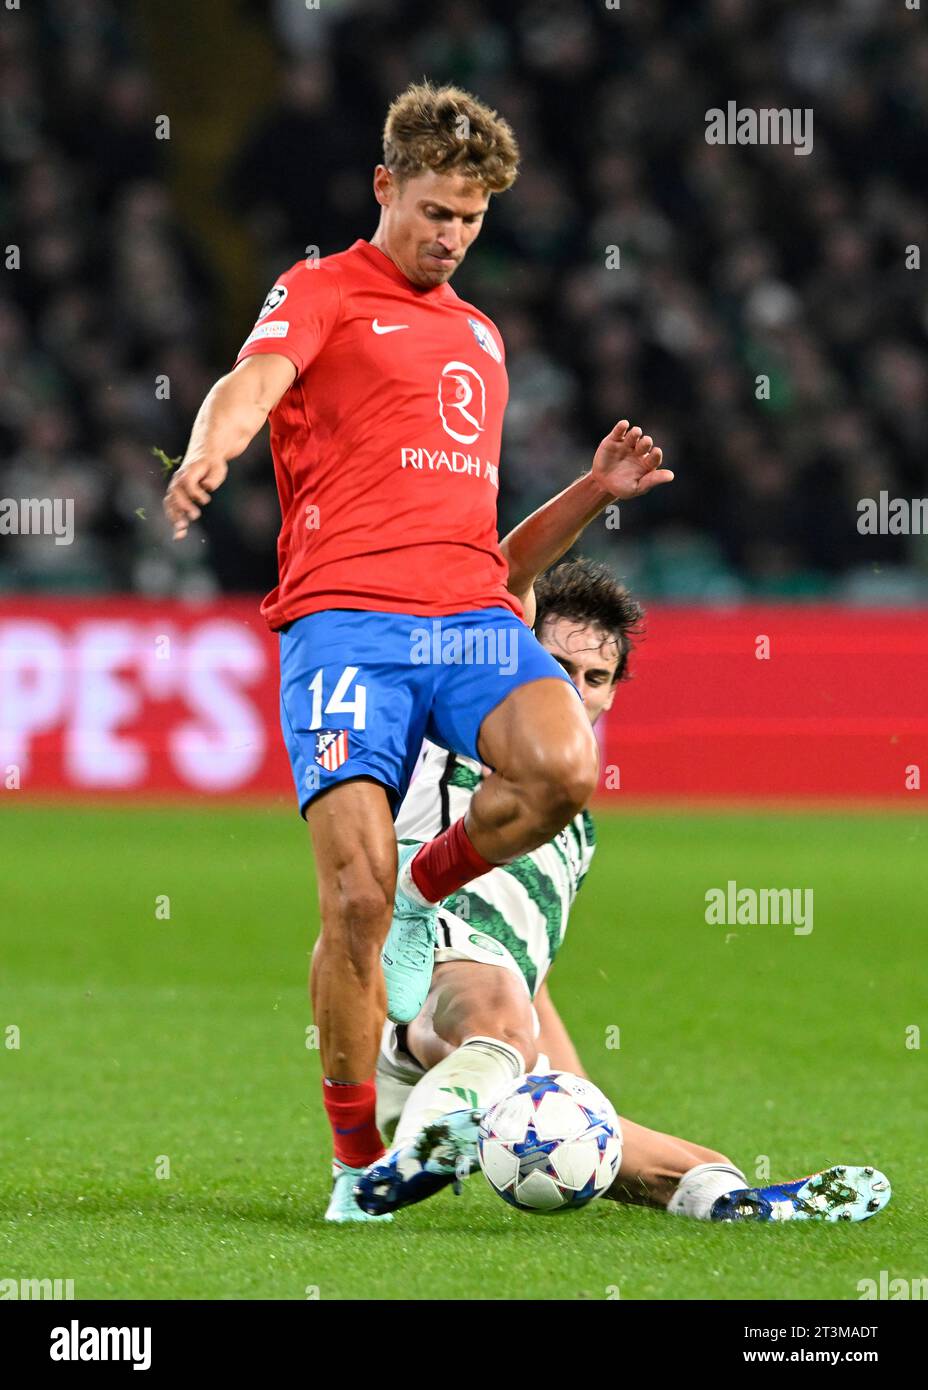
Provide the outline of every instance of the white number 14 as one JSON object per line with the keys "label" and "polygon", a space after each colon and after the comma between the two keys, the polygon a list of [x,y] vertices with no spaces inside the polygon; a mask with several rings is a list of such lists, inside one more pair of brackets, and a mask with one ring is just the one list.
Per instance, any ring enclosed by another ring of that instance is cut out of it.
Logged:
{"label": "white number 14", "polygon": [[[325,714],[352,715],[354,729],[364,729],[366,716],[366,687],[359,684],[355,688],[355,697],[353,701],[349,701],[345,698],[351,685],[358,673],[359,668],[350,666],[343,670],[325,707]],[[322,686],[323,672],[319,669],[307,687],[313,696],[309,729],[315,729],[321,727],[323,712],[323,691]]]}

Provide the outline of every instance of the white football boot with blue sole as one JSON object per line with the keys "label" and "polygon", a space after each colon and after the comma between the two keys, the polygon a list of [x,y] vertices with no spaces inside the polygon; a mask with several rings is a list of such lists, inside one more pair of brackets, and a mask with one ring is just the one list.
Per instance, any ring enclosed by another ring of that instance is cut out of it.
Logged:
{"label": "white football boot with blue sole", "polygon": [[354,1199],[363,1212],[377,1216],[422,1201],[450,1185],[459,1193],[461,1181],[478,1167],[477,1146],[480,1111],[468,1109],[449,1113],[426,1127],[412,1140],[395,1148],[360,1174],[354,1189]]}
{"label": "white football boot with blue sole", "polygon": [[325,1216],[325,1221],[337,1223],[392,1220],[391,1216],[370,1215],[359,1207],[353,1198],[353,1187],[365,1170],[350,1167],[335,1159],[333,1163],[333,1188]]}
{"label": "white football boot with blue sole", "polygon": [[891,1199],[891,1186],[884,1174],[870,1166],[836,1165],[823,1171],[795,1181],[735,1191],[717,1199],[712,1208],[711,1219],[719,1221],[753,1220],[764,1221],[808,1220],[856,1222],[868,1219],[883,1210]]}
{"label": "white football boot with blue sole", "polygon": [[[402,1024],[411,1022],[420,1012],[428,995],[434,966],[434,953],[437,940],[437,904],[426,906],[411,899],[400,889],[398,872],[393,919],[381,956],[387,992],[387,1015],[392,1022]],[[400,872],[421,847],[419,843],[398,845]]]}

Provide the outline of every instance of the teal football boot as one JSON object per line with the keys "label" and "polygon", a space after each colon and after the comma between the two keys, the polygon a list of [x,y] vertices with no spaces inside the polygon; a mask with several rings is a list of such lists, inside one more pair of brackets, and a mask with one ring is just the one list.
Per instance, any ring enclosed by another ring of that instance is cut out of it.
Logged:
{"label": "teal football boot", "polygon": [[[387,1013],[390,1020],[400,1024],[410,1023],[418,1014],[426,1001],[431,983],[437,939],[437,904],[425,906],[409,898],[399,886],[400,876],[398,872],[393,920],[381,954],[387,993]],[[421,847],[419,843],[399,844],[399,871],[404,868]]]}
{"label": "teal football boot", "polygon": [[392,1220],[392,1216],[370,1215],[359,1207],[353,1196],[353,1188],[365,1170],[349,1167],[337,1160],[333,1160],[333,1188],[325,1216],[327,1222],[341,1223],[386,1220]]}

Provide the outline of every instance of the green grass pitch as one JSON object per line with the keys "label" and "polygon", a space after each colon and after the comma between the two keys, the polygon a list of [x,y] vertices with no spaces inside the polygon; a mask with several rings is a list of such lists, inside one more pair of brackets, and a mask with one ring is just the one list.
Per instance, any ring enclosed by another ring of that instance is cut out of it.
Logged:
{"label": "green grass pitch", "polygon": [[[857,1299],[859,1280],[928,1274],[923,1102],[928,1084],[928,1001],[925,994],[928,828],[914,815],[624,814],[598,815],[599,849],[550,984],[590,1072],[626,1115],[725,1151],[750,1174],[765,1154],[774,1179],[796,1177],[833,1161],[872,1162],[889,1172],[895,1193],[887,1213],[863,1225],[708,1226],[600,1201],[579,1212],[544,1218],[511,1211],[476,1174],[458,1199],[448,1192],[378,1227],[330,1228],[321,1221],[328,1188],[328,1140],[319,1094],[319,1054],[307,1047],[306,965],[318,918],[306,830],[289,810],[212,807],[132,809],[33,807],[10,795],[0,810],[0,1278],[71,1278],[76,1298],[473,1299]],[[812,887],[815,929],[802,937],[783,926],[707,926],[704,894],[731,879],[750,887]],[[170,898],[170,919],[155,915],[160,896]]]}

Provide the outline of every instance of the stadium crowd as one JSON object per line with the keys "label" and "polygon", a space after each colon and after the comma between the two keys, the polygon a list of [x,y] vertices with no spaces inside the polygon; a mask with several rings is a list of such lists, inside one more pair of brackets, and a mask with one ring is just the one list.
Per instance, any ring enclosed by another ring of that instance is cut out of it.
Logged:
{"label": "stadium crowd", "polygon": [[[923,601],[928,593],[928,542],[921,536],[860,536],[858,499],[928,493],[928,296],[918,263],[928,215],[923,168],[928,112],[928,34],[918,12],[869,0],[716,0],[609,7],[594,0],[459,3],[439,9],[418,0],[326,0],[314,11],[301,0],[241,0],[249,21],[262,20],[278,49],[279,84],[217,172],[217,196],[252,238],[256,309],[276,275],[315,245],[326,255],[375,230],[370,179],[386,104],[411,79],[458,82],[500,110],[513,125],[524,155],[521,178],[498,200],[453,287],[496,320],[506,343],[511,390],[502,461],[501,530],[574,478],[617,417],[629,416],[659,438],[677,482],[590,532],[583,550],[609,560],[646,595],[686,600],[825,595],[861,601]],[[163,98],[133,7],[97,0],[49,0],[35,12],[8,15],[0,32],[0,197],[5,265],[0,291],[0,497],[74,497],[76,538],[70,547],[34,537],[0,537],[0,590],[189,593],[261,589],[273,583],[277,505],[266,440],[252,445],[190,545],[171,547],[160,513],[165,474],[151,446],[179,455],[198,404],[251,327],[230,342],[221,328],[224,287],[208,247],[193,239],[171,176],[176,144],[154,138]],[[709,145],[705,112],[733,101],[741,108],[813,109],[814,149],[805,156],[786,145]]]}

